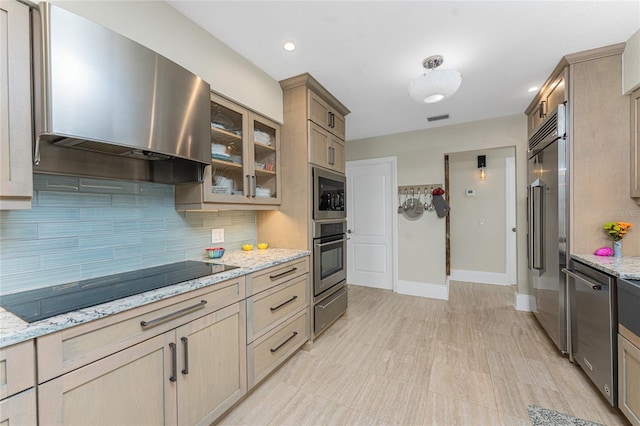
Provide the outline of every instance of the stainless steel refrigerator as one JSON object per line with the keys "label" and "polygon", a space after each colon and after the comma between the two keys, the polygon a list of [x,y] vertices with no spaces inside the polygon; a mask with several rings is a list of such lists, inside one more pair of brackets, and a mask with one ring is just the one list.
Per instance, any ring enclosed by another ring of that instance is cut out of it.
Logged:
{"label": "stainless steel refrigerator", "polygon": [[566,117],[567,105],[561,104],[544,119],[529,137],[528,164],[528,272],[535,299],[534,313],[539,322],[562,353],[570,355],[570,339],[568,335],[569,293],[565,275],[561,270],[567,266],[568,258],[568,154]]}

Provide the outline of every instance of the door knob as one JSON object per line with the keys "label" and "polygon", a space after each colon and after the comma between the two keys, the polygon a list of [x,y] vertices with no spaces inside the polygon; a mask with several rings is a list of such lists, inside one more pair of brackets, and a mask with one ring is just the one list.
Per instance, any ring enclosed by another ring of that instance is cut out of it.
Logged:
{"label": "door knob", "polygon": [[512,228],[512,232],[516,232],[516,228],[514,228],[516,227]]}
{"label": "door knob", "polygon": [[352,232],[349,228],[347,231],[348,234],[351,234]]}

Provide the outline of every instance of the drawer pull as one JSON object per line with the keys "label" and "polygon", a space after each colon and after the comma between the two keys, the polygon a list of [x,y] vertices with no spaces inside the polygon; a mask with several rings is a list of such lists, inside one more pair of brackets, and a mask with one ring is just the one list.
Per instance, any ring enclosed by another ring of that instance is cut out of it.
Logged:
{"label": "drawer pull", "polygon": [[176,382],[177,380],[177,348],[175,343],[169,343],[169,347],[172,353],[172,376],[168,379],[172,382]]}
{"label": "drawer pull", "polygon": [[182,372],[182,374],[186,375],[189,373],[188,368],[188,362],[189,358],[188,353],[188,338],[186,337],[181,337],[181,341],[183,342],[184,350],[184,369],[180,372]]}
{"label": "drawer pull", "polygon": [[573,278],[595,291],[602,291],[602,285],[587,278],[579,274],[574,271],[564,268],[561,271]]}
{"label": "drawer pull", "polygon": [[200,302],[194,305],[190,306],[184,308],[179,310],[149,321],[141,321],[140,324],[143,327],[149,327],[165,321],[172,318],[180,316],[190,311],[195,309],[200,308],[207,304],[207,300],[201,300]]}
{"label": "drawer pull", "polygon": [[273,313],[274,312],[297,299],[298,296],[296,294],[289,299],[282,303],[274,307],[270,307],[270,309]]}
{"label": "drawer pull", "polygon": [[295,272],[298,268],[297,267],[293,267],[293,268],[287,271],[283,272],[279,274],[274,275],[270,275],[270,279],[273,281],[278,279],[282,277],[290,274]]}
{"label": "drawer pull", "polygon": [[291,340],[299,333],[295,332],[292,332],[294,333],[290,336],[284,341],[277,346],[278,347],[272,348],[270,349],[271,353],[275,353],[277,351]]}
{"label": "drawer pull", "polygon": [[348,290],[345,289],[340,295],[338,295],[335,297],[330,301],[327,304],[323,305],[318,304],[317,307],[324,310],[325,309],[337,300],[344,294],[347,293]]}

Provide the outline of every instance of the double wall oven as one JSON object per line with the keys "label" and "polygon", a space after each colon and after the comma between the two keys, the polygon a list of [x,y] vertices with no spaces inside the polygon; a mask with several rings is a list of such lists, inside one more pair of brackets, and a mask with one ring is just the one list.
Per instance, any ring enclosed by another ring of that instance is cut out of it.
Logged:
{"label": "double wall oven", "polygon": [[314,314],[314,334],[318,335],[330,325],[346,311],[348,303],[348,295],[346,286],[347,254],[345,192],[346,180],[344,176],[318,168],[313,168],[313,276]]}

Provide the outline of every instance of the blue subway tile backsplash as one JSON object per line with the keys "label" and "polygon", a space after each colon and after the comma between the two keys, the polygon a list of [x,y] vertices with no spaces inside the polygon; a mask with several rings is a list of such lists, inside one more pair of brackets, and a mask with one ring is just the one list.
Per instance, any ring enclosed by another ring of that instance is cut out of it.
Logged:
{"label": "blue subway tile backsplash", "polygon": [[204,257],[204,247],[211,246],[211,228],[225,229],[225,243],[219,244],[229,250],[239,249],[244,241],[257,239],[256,216],[254,211],[179,212],[175,210],[173,185],[146,183],[43,174],[34,174],[34,202],[31,210],[0,211],[0,295],[55,285],[189,259]]}

